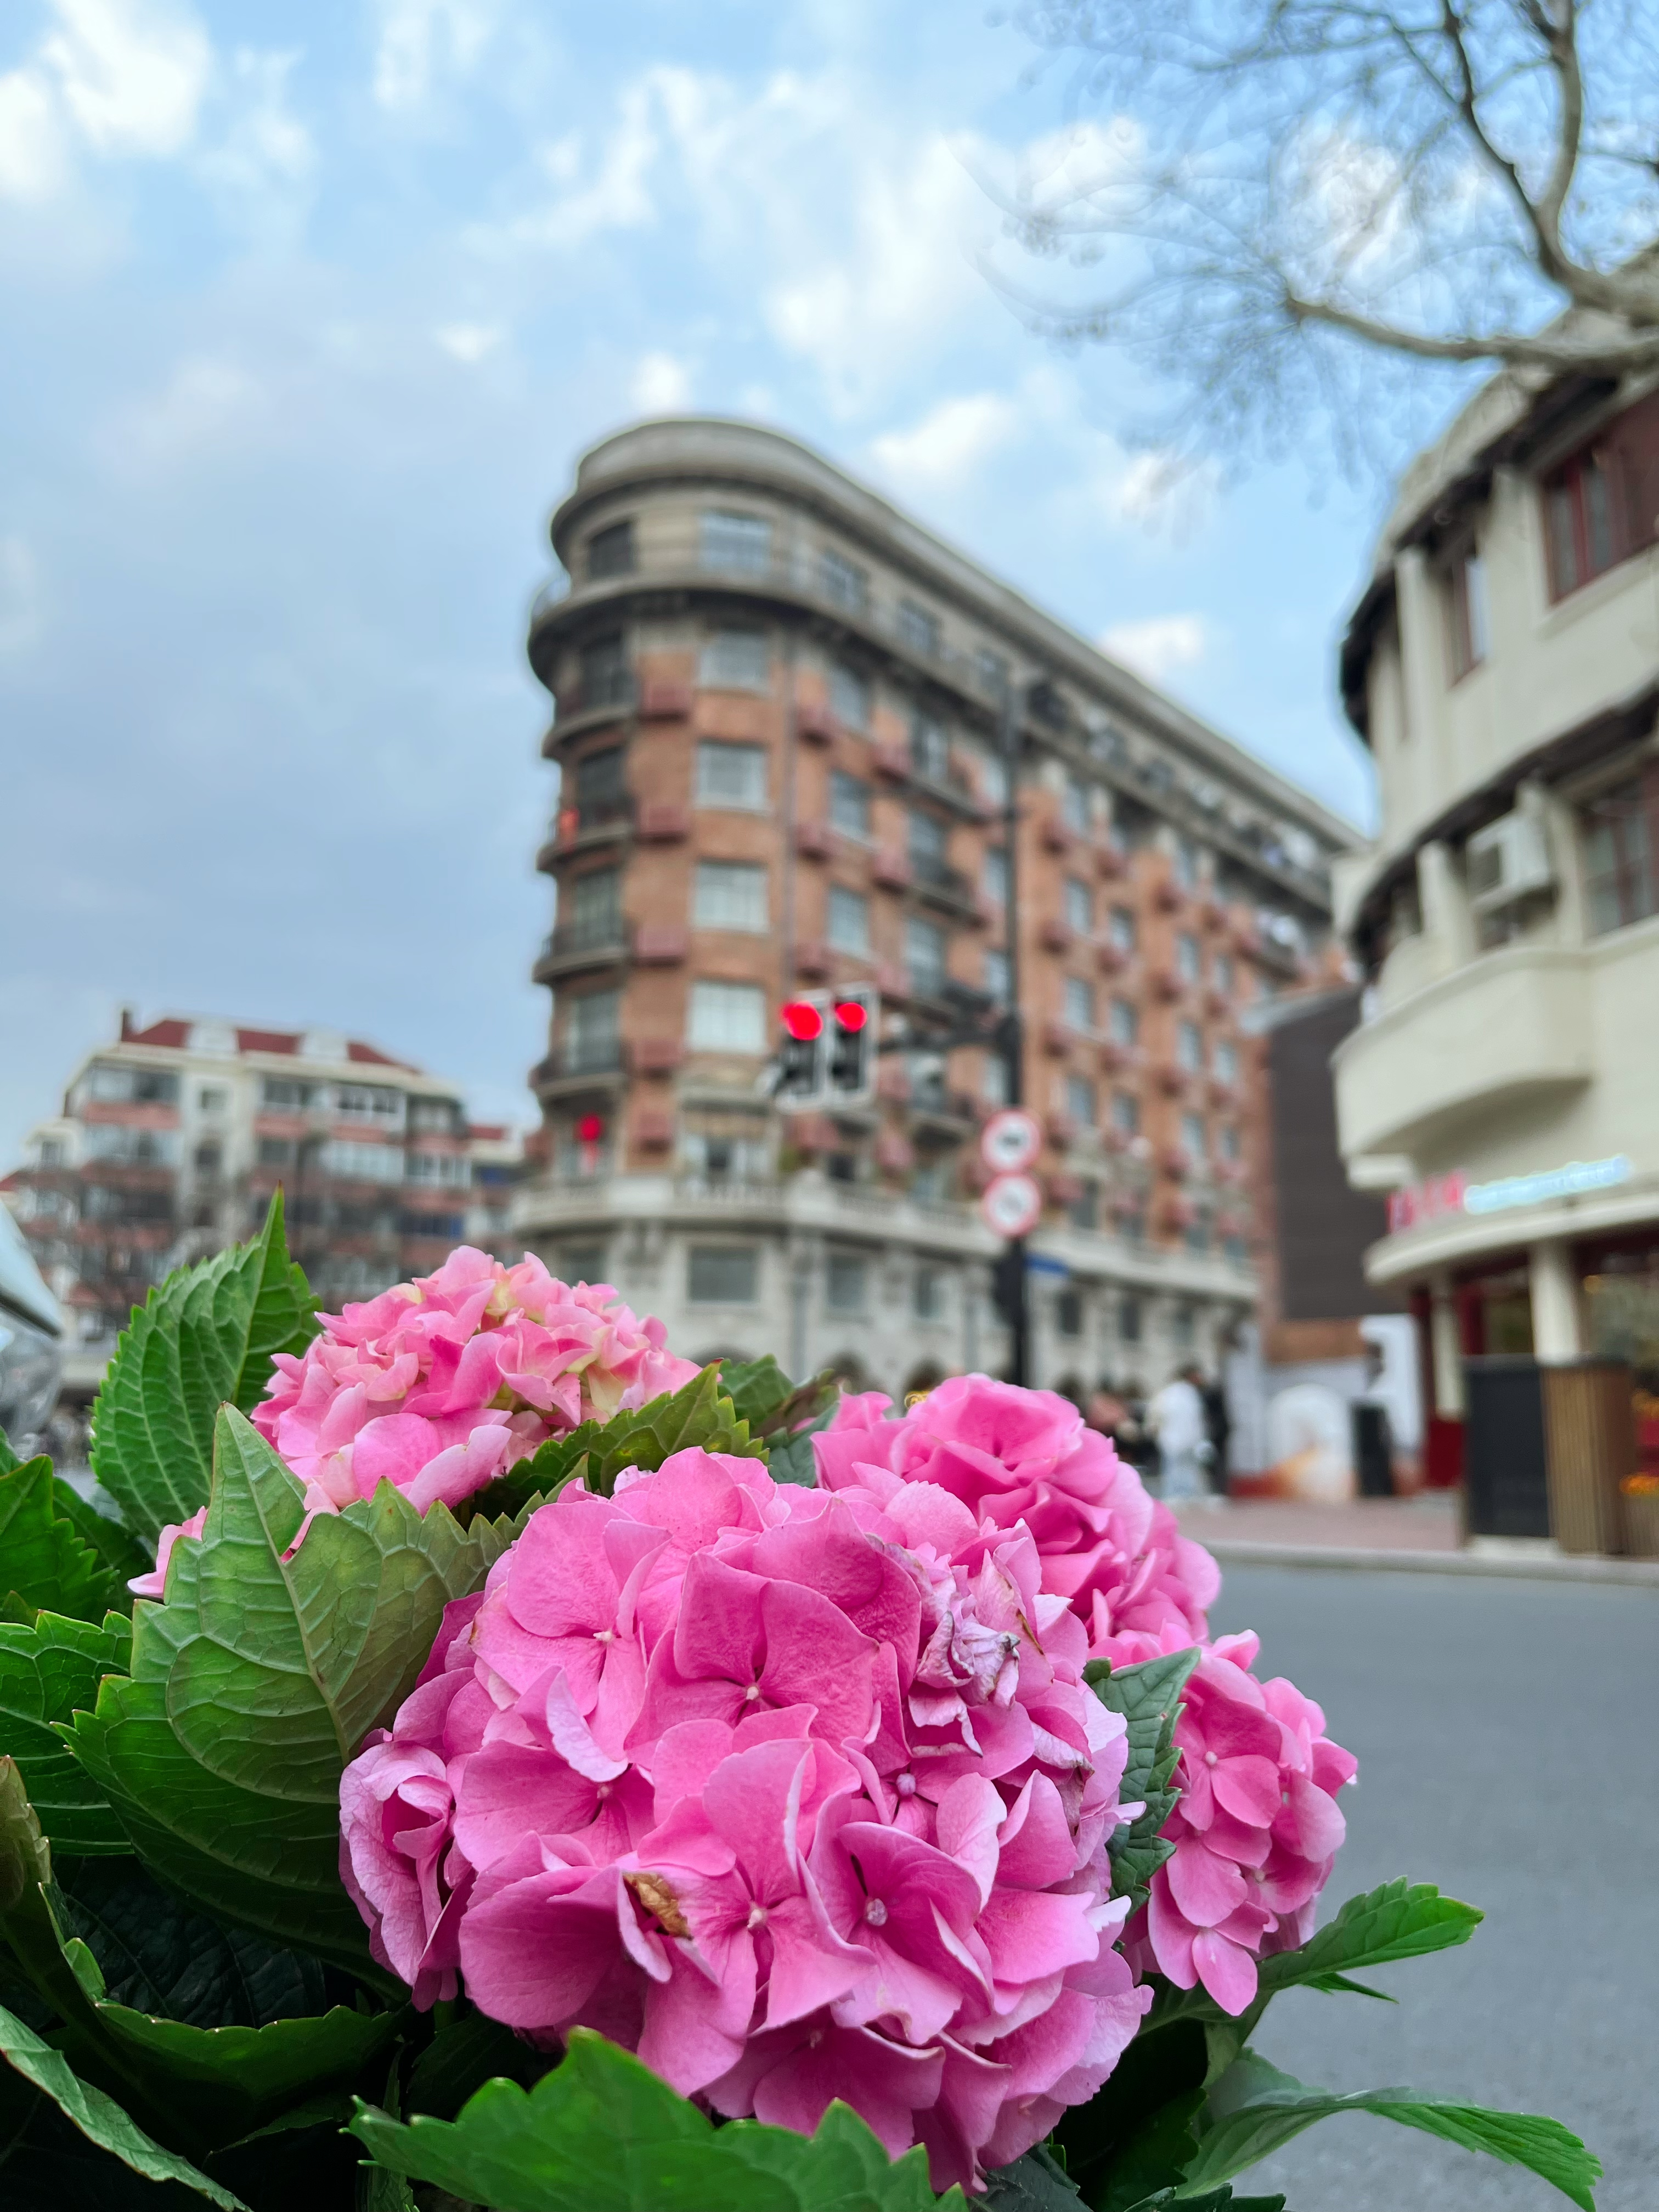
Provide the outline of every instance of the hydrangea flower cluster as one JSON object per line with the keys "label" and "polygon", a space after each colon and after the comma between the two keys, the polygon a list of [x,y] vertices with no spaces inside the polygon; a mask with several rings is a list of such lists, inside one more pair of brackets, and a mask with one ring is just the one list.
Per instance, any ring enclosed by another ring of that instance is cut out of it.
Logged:
{"label": "hydrangea flower cluster", "polygon": [[[252,1420],[305,1486],[307,1514],[335,1512],[390,1480],[422,1511],[437,1500],[453,1507],[554,1437],[590,1419],[605,1419],[692,1381],[697,1366],[666,1352],[662,1322],[636,1317],[609,1285],[565,1285],[532,1255],[510,1267],[473,1248],[460,1247],[434,1273],[322,1318],[322,1330],[301,1355],[276,1354],[274,1376]],[[132,1581],[135,1595],[161,1597],[173,1542],[201,1533],[205,1510],[161,1533],[155,1572]]]}
{"label": "hydrangea flower cluster", "polygon": [[894,2154],[922,2142],[938,2190],[1018,2156],[1104,2081],[1151,2002],[1115,1946],[1127,1906],[1110,1899],[1107,1839],[1138,1808],[1119,1802],[1126,1729],[1081,1681],[1089,1639],[1066,1595],[1042,1589],[1043,1559],[1031,1527],[978,1512],[946,1484],[923,1480],[809,1491],[775,1484],[758,1462],[689,1450],[621,1480],[611,1500],[571,1488],[535,1514],[477,1596],[452,1607],[420,1684],[343,1777],[342,1871],[383,1960],[428,2004],[464,1982],[482,2010],[543,2042],[594,2026],[716,2111],[811,2131],[834,2097],[850,2102]]}
{"label": "hydrangea flower cluster", "polygon": [[1220,1584],[1214,1558],[1180,1533],[1175,1518],[1064,1398],[969,1376],[943,1384],[902,1419],[885,1419],[891,1401],[876,1394],[846,1400],[815,1443],[820,1483],[845,1498],[905,1519],[904,1486],[949,1490],[989,1528],[1025,1523],[1037,1545],[1043,1590],[1063,1595],[1089,1628],[1090,1655],[1127,1666],[1198,1644],[1204,1655],[1189,1683],[1177,1732],[1179,1801],[1162,1833],[1176,1846],[1127,1932],[1126,1953],[1141,1972],[1156,1969],[1183,1990],[1200,1982],[1218,2004],[1237,2016],[1255,1998],[1260,1956],[1304,1942],[1346,1826],[1335,1794],[1357,1771],[1352,1755],[1326,1738],[1323,1711],[1283,1677],[1261,1683],[1252,1672],[1260,1643],[1253,1635],[1209,1639],[1206,1611]]}

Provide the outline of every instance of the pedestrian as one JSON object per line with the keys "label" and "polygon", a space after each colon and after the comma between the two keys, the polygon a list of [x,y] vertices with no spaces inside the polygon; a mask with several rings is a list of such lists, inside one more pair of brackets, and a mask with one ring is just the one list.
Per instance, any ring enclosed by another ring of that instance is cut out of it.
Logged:
{"label": "pedestrian", "polygon": [[1202,1371],[1194,1364],[1182,1368],[1154,1396],[1147,1409],[1147,1422],[1157,1439],[1160,1462],[1159,1495],[1167,1502],[1204,1495],[1203,1448],[1208,1444],[1201,1389]]}
{"label": "pedestrian", "polygon": [[1123,1400],[1114,1389],[1109,1378],[1103,1376],[1090,1398],[1085,1413],[1086,1425],[1115,1441],[1127,1419],[1127,1409]]}
{"label": "pedestrian", "polygon": [[1201,1386],[1200,1394],[1203,1405],[1206,1437],[1212,1449],[1205,1469],[1210,1489],[1223,1498],[1228,1494],[1228,1449],[1231,1425],[1231,1413],[1224,1382],[1219,1377]]}

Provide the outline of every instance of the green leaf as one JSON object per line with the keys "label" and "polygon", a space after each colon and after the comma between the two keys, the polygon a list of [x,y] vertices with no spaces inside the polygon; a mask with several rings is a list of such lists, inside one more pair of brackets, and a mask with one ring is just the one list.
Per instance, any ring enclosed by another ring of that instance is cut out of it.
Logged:
{"label": "green leaf", "polygon": [[65,1923],[95,1957],[109,2000],[141,2012],[206,2028],[238,2025],[258,2027],[270,2021],[322,2014],[329,2005],[328,1983],[320,1960],[210,1918],[155,1880],[137,1857],[54,1860]]}
{"label": "green leaf", "polygon": [[475,1591],[514,1534],[510,1524],[477,1518],[465,1532],[441,1504],[422,1515],[390,1483],[335,1516],[318,1516],[289,1559],[305,1513],[301,1485],[240,1413],[225,1406],[216,1425],[215,1488],[202,1538],[177,1544],[164,1604],[136,1609],[131,1680],[106,1680],[94,1710],[58,1732],[108,1797],[136,1849],[155,1872],[214,1913],[337,1962],[384,1989],[394,1986],[370,1961],[364,1925],[338,1879],[338,1777],[371,1728],[389,1720],[415,1684],[449,1601]]}
{"label": "green leaf", "polygon": [[152,2182],[179,2182],[228,2212],[246,2212],[241,2199],[209,2179],[185,2158],[165,2148],[143,2132],[112,2098],[78,2077],[66,2059],[7,2010],[0,2008],[0,2052],[15,2072],[51,2098],[61,2112],[88,2140],[120,2160],[125,2166]]}
{"label": "green leaf", "polygon": [[840,1393],[834,1370],[826,1369],[799,1385],[794,1384],[773,1356],[769,1354],[747,1363],[723,1362],[720,1364],[720,1387],[753,1436],[769,1444],[775,1438],[786,1438],[801,1427],[811,1424],[830,1409]]}
{"label": "green leaf", "polygon": [[745,2121],[719,2128],[634,2057],[588,2031],[575,2030],[564,2063],[527,2093],[507,2081],[490,2081],[473,2095],[453,2124],[419,2116],[404,2126],[374,2107],[361,2106],[350,2126],[380,2165],[498,2212],[966,2212],[959,2189],[936,2200],[928,2185],[925,2154],[915,2148],[894,2164],[870,2130],[844,2105],[832,2105],[812,2138]]}
{"label": "green leaf", "polygon": [[23,1463],[11,1447],[3,1428],[0,1428],[0,1475],[11,1472]]}
{"label": "green leaf", "polygon": [[719,1365],[711,1364],[677,1393],[665,1394],[637,1410],[618,1413],[607,1421],[589,1420],[560,1437],[553,1438],[477,1495],[471,1510],[487,1514],[520,1514],[538,1494],[550,1498],[567,1481],[581,1481],[589,1491],[610,1497],[619,1473],[628,1467],[655,1471],[672,1453],[692,1447],[741,1456],[764,1457],[764,1447],[754,1439],[720,1387]]}
{"label": "green leaf", "polygon": [[501,2075],[527,2088],[552,2069],[557,2059],[535,2050],[508,2028],[473,2008],[445,2023],[413,2064],[404,2102],[407,2110],[452,2119],[466,2101],[487,2080]]}
{"label": "green leaf", "polygon": [[1595,2212],[1592,2186],[1601,2176],[1601,2163],[1562,2124],[1545,2117],[1496,2112],[1451,2100],[1424,2098],[1407,2089],[1392,2088],[1344,2095],[1304,2086],[1247,2051],[1212,2089],[1195,2156],[1188,2167],[1180,2194],[1184,2202],[1206,2185],[1224,2180],[1255,2163],[1319,2120],[1346,2112],[1371,2112],[1538,2173],[1585,2212]]}
{"label": "green leaf", "polygon": [[273,1195],[263,1230],[256,1238],[168,1276],[149,1296],[118,1341],[94,1406],[91,1464],[137,1534],[153,1547],[164,1524],[183,1522],[208,1501],[210,1488],[216,1419],[222,1402],[249,1412],[264,1394],[276,1352],[299,1353],[317,1331],[313,1300],[301,1270],[287,1255],[280,1189]]}
{"label": "green leaf", "polygon": [[53,1475],[53,1504],[58,1515],[70,1522],[82,1540],[95,1552],[112,1574],[109,1607],[130,1614],[133,1601],[126,1585],[131,1578],[149,1572],[154,1565],[154,1549],[145,1549],[123,1522],[81,1496],[77,1490],[62,1476]]}
{"label": "green leaf", "polygon": [[49,1839],[62,1853],[130,1853],[131,1846],[101,1790],[54,1733],[51,1723],[68,1720],[76,1710],[93,1710],[101,1677],[126,1670],[131,1644],[130,1624],[118,1613],[108,1613],[101,1626],[41,1610],[31,1627],[0,1623],[0,1753],[17,1761],[34,1809]]}
{"label": "green leaf", "polygon": [[1143,1813],[1117,1830],[1110,1843],[1114,1896],[1127,1896],[1136,1909],[1146,1901],[1152,1877],[1173,1849],[1159,1834],[1180,1794],[1170,1783],[1178,1756],[1172,1733],[1181,1709],[1180,1695],[1200,1658],[1194,1648],[1125,1668],[1109,1668],[1105,1662],[1089,1662],[1085,1675],[1104,1705],[1126,1717],[1128,1729],[1128,1759],[1119,1794],[1124,1802],[1144,1802]]}
{"label": "green leaf", "polygon": [[1346,1978],[1347,1972],[1422,1955],[1467,1942],[1483,1917],[1478,1909],[1444,1896],[1433,1885],[1409,1885],[1402,1877],[1345,1902],[1335,1917],[1297,1950],[1277,1954],[1261,1963],[1259,1987],[1265,1996],[1298,1984],[1326,1989],[1358,1988]]}
{"label": "green leaf", "polygon": [[1084,2202],[1063,2166],[1041,2145],[1009,2165],[989,2172],[981,2203],[988,2212],[1079,2212]]}
{"label": "green leaf", "polygon": [[27,1609],[45,1608],[78,1619],[101,1620],[117,1588],[116,1578],[60,1506],[58,1493],[68,1489],[55,1478],[50,1460],[42,1455],[0,1474],[0,1598],[15,1592]]}

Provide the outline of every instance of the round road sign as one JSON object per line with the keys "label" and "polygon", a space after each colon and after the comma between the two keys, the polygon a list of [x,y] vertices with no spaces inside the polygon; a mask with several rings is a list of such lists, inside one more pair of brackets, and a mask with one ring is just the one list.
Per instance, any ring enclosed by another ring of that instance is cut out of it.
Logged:
{"label": "round road sign", "polygon": [[1034,1226],[1041,1216],[1042,1203],[1041,1189],[1033,1177],[1025,1172],[1008,1172],[996,1176],[983,1192],[980,1203],[981,1217],[993,1233],[1007,1240],[1022,1237]]}
{"label": "round road sign", "polygon": [[981,1159],[995,1174],[1013,1174],[1030,1167],[1042,1148],[1042,1133],[1035,1115],[1022,1109],[1012,1108],[1000,1110],[987,1121],[980,1139]]}

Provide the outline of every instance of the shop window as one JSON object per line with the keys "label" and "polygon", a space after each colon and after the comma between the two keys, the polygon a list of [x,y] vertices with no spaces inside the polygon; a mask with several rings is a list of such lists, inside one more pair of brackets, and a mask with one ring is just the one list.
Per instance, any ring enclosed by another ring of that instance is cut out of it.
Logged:
{"label": "shop window", "polygon": [[867,842],[871,836],[871,792],[867,782],[838,768],[830,772],[830,818],[833,828],[843,835]]}
{"label": "shop window", "polygon": [[744,811],[764,811],[767,805],[766,751],[763,746],[705,740],[698,744],[696,767],[696,799],[699,805]]}
{"label": "shop window", "polygon": [[749,574],[763,573],[770,563],[772,526],[764,517],[727,510],[706,510],[700,517],[701,562],[705,568]]}
{"label": "shop window", "polygon": [[1650,769],[1641,776],[1626,781],[1586,804],[1581,811],[1585,875],[1591,933],[1599,935],[1659,912],[1659,869],[1656,869],[1656,811],[1659,809],[1659,772]]}
{"label": "shop window", "polygon": [[718,1245],[692,1245],[688,1251],[688,1300],[694,1304],[754,1304],[757,1297],[758,1250],[754,1246]]}
{"label": "shop window", "polygon": [[587,573],[590,580],[599,580],[632,573],[635,565],[634,525],[631,519],[617,522],[595,532],[587,543]]}
{"label": "shop window", "polygon": [[860,957],[867,957],[870,949],[869,902],[866,895],[843,885],[833,884],[829,890],[827,939],[832,948]]}

